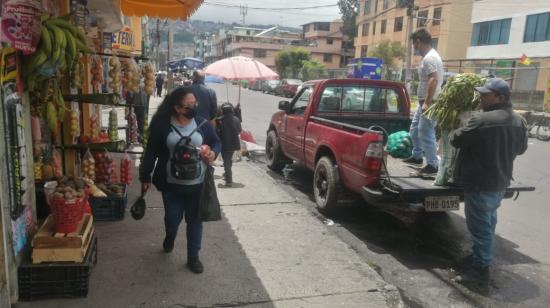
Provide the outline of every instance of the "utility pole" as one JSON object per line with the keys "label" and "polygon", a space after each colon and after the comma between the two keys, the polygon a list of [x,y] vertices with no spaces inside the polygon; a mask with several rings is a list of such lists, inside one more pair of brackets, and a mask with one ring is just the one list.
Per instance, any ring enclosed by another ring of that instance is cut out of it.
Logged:
{"label": "utility pole", "polygon": [[414,0],[407,0],[406,3],[407,12],[408,20],[407,24],[406,45],[407,50],[406,61],[406,68],[405,81],[408,82],[412,80],[411,62],[412,54],[412,41],[410,37],[413,32],[413,25],[414,9],[415,5],[414,4]]}
{"label": "utility pole", "polygon": [[173,32],[171,23],[169,20],[168,25],[168,43],[167,60],[168,78],[167,87],[167,91],[170,91],[173,87],[173,74],[169,69],[168,64],[171,60],[172,59],[173,45]]}
{"label": "utility pole", "polygon": [[248,10],[248,6],[247,4],[245,5],[240,5],[240,15],[242,15],[242,23],[244,27],[245,24],[245,20]]}

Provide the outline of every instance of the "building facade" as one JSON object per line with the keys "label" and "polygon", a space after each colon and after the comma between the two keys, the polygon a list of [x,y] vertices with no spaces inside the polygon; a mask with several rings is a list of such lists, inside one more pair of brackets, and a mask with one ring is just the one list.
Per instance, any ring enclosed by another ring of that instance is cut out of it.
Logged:
{"label": "building facade", "polygon": [[345,66],[346,59],[353,56],[353,48],[343,43],[343,35],[341,28],[343,23],[340,21],[332,22],[316,22],[303,25],[303,33],[282,30],[277,27],[266,29],[261,29],[245,27],[237,27],[227,30],[221,30],[215,37],[212,48],[212,54],[213,60],[234,56],[244,56],[256,59],[271,68],[275,69],[275,59],[278,52],[295,47],[300,47],[310,51],[312,56],[312,59],[324,64],[328,69],[336,69]]}
{"label": "building facade", "polygon": [[[535,0],[523,1],[519,6],[516,0],[479,0],[474,2],[471,19],[472,37],[467,52],[467,66],[477,68],[476,72],[485,71],[507,80],[511,83],[515,102],[527,105],[526,109],[539,109],[542,104],[542,98],[547,87],[550,76],[550,0]],[[523,56],[527,57],[531,60],[527,62],[520,61]]]}
{"label": "building facade", "polygon": [[[466,52],[470,42],[472,28],[470,22],[473,0],[416,0],[414,4],[412,33],[418,28],[425,27],[432,34],[434,46],[444,59],[461,59],[466,57]],[[380,41],[389,40],[395,42],[400,42],[402,46],[406,46],[408,30],[408,22],[407,9],[398,4],[405,1],[392,0],[360,0],[360,6],[357,21],[358,32],[355,42],[355,57],[366,57],[371,49],[375,47]],[[413,63],[418,63],[420,58],[417,54],[413,59]]]}

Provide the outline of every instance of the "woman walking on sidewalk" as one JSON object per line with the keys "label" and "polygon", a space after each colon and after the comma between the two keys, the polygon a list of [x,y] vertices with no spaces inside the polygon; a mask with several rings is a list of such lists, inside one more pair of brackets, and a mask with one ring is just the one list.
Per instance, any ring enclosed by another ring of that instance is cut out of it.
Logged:
{"label": "woman walking on sidewalk", "polygon": [[221,149],[221,143],[214,129],[208,120],[196,116],[197,108],[197,101],[191,87],[179,87],[166,96],[151,122],[149,132],[149,139],[140,168],[140,179],[143,191],[150,189],[151,181],[162,194],[165,211],[164,221],[166,234],[163,244],[163,248],[166,253],[172,252],[179,225],[185,215],[187,239],[187,265],[192,272],[203,273],[203,266],[199,258],[202,236],[202,223],[198,210],[200,193],[203,185],[206,168],[206,164],[212,164]]}

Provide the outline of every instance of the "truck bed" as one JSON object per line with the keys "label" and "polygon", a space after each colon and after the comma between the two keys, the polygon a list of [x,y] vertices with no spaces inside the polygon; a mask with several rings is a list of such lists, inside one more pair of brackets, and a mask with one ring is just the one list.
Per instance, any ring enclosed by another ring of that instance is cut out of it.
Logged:
{"label": "truck bed", "polygon": [[[372,200],[377,202],[386,201],[402,201],[410,203],[422,203],[426,197],[441,196],[458,196],[463,200],[464,189],[459,186],[438,186],[434,185],[434,179],[426,179],[409,175],[418,168],[405,164],[399,159],[388,156],[386,166],[388,171],[386,176],[382,177],[380,189],[364,188],[363,194],[366,199]],[[534,191],[535,187],[524,185],[518,182],[514,182],[507,189],[506,198],[511,198],[514,194],[525,191]]]}

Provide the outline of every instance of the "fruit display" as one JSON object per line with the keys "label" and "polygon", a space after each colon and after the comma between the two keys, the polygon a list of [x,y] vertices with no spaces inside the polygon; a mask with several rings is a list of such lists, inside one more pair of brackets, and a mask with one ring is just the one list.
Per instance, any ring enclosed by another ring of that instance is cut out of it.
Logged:
{"label": "fruit display", "polygon": [[41,168],[41,173],[42,177],[40,177],[44,180],[47,180],[53,178],[54,176],[54,172],[53,167],[49,164],[43,164]]}
{"label": "fruit display", "polygon": [[78,60],[80,51],[89,51],[86,42],[85,36],[80,29],[71,24],[67,17],[57,17],[59,18],[44,19],[42,23],[40,42],[36,51],[32,56],[24,58],[23,65],[23,74],[28,90],[32,92],[38,87],[47,79],[56,76],[60,76],[59,72],[68,68],[71,69]]}
{"label": "fruit display", "polygon": [[138,127],[137,118],[136,114],[132,111],[128,114],[128,124],[129,136],[128,141],[131,143],[138,143]]}
{"label": "fruit display", "polygon": [[143,73],[145,81],[145,91],[147,95],[152,96],[154,93],[154,70],[152,64],[148,63],[144,66]]}
{"label": "fruit display", "polygon": [[101,91],[102,86],[104,82],[103,73],[103,61],[101,57],[99,56],[92,56],[91,59],[91,80],[92,88],[94,93],[100,93]]}
{"label": "fruit display", "polygon": [[89,188],[90,190],[90,195],[97,198],[107,197],[107,194],[102,191],[95,185],[94,181],[88,178],[83,178],[83,180]]}
{"label": "fruit display", "polygon": [[109,73],[108,73],[110,78],[109,87],[113,93],[117,93],[120,94],[121,78],[121,64],[118,58],[119,57],[114,56],[109,59]]}
{"label": "fruit display", "polygon": [[131,168],[131,160],[127,153],[121,160],[120,163],[120,182],[130,185],[132,183]]}
{"label": "fruit display", "polygon": [[70,176],[64,176],[59,180],[52,197],[65,199],[67,201],[71,201],[77,198],[86,198],[86,193],[87,183],[81,178],[77,178]]}
{"label": "fruit display", "polygon": [[95,181],[95,162],[94,158],[89,150],[88,149],[82,161],[82,165],[81,169],[84,177],[88,178],[94,181]]}
{"label": "fruit display", "polygon": [[109,124],[108,128],[109,140],[113,141],[117,141],[118,139],[118,116],[117,111],[115,108],[111,108],[113,109],[109,112]]}
{"label": "fruit display", "polygon": [[80,115],[78,111],[76,110],[71,110],[70,115],[70,122],[69,126],[70,130],[70,136],[73,138],[77,138],[80,134]]}
{"label": "fruit display", "polygon": [[42,180],[42,164],[39,162],[35,162],[33,166],[35,180]]}
{"label": "fruit display", "polygon": [[114,171],[113,164],[113,159],[112,154],[106,151],[104,152],[98,152],[94,153],[95,161],[96,183],[111,183],[111,175]]}
{"label": "fruit display", "polygon": [[110,176],[110,180],[109,183],[117,183],[118,181],[118,173],[117,175],[118,170],[117,166],[117,162],[113,160],[112,165],[112,172]]}
{"label": "fruit display", "polygon": [[97,188],[99,189],[106,194],[107,197],[117,197],[122,198],[124,195],[125,190],[125,186],[124,185],[114,184],[107,185],[103,184],[97,184]]}
{"label": "fruit display", "polygon": [[61,152],[57,149],[53,149],[51,153],[51,164],[53,168],[54,174],[54,176],[59,177],[61,177],[63,173],[62,164],[62,157]]}
{"label": "fruit display", "polygon": [[90,118],[90,128],[91,140],[93,141],[99,138],[100,130],[99,122],[99,118],[97,114],[93,114]]}
{"label": "fruit display", "polygon": [[70,71],[70,86],[73,88],[81,88],[82,86],[82,81],[83,67],[81,62],[79,58],[77,58],[75,62],[73,64]]}
{"label": "fruit display", "polygon": [[127,59],[124,63],[123,69],[124,75],[123,74],[122,84],[124,88],[128,91],[135,93],[139,91],[140,76],[140,72],[139,67],[136,62],[132,59]]}

